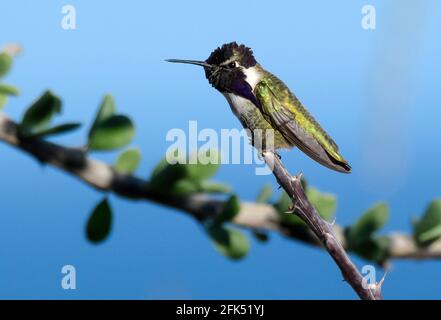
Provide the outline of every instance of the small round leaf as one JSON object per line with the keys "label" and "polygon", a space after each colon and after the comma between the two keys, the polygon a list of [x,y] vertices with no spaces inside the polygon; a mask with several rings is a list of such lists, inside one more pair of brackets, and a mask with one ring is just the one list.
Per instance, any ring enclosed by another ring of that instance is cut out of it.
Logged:
{"label": "small round leaf", "polygon": [[117,149],[123,147],[131,142],[135,134],[135,130],[131,120],[127,117],[123,115],[112,115],[96,125],[96,126],[91,132],[89,139],[89,145],[90,149],[95,150],[110,150]]}
{"label": "small round leaf", "polygon": [[337,201],[335,196],[331,194],[321,192],[314,188],[308,187],[305,192],[309,200],[323,219],[330,221],[336,209],[337,205]]}
{"label": "small round leaf", "polygon": [[104,97],[96,116],[94,121],[89,132],[89,137],[98,124],[102,122],[106,119],[108,118],[115,113],[116,109],[115,103],[113,97],[109,94]]}
{"label": "small round leaf", "polygon": [[135,148],[131,148],[121,153],[118,158],[115,165],[115,170],[121,173],[126,174],[130,174],[134,172],[135,172],[138,167],[141,160],[141,153],[139,149]]}
{"label": "small round leaf", "polygon": [[218,170],[220,166],[220,156],[218,152],[214,151],[210,151],[207,155],[205,160],[202,164],[199,159],[200,154],[198,158],[198,163],[194,164],[187,164],[189,177],[197,181],[201,181],[206,180],[214,176]]}
{"label": "small round leaf", "polygon": [[53,135],[57,135],[67,133],[71,131],[73,131],[77,129],[81,126],[81,123],[67,123],[59,125],[50,128],[39,131],[38,132],[34,134],[30,134],[29,136],[36,137],[45,137]]}
{"label": "small round leaf", "polygon": [[0,84],[0,94],[8,95],[13,96],[18,96],[20,92],[19,91],[17,88],[10,85],[4,84]]}
{"label": "small round leaf", "polygon": [[2,110],[5,105],[6,105],[8,100],[8,96],[3,94],[0,94],[0,110]]}
{"label": "small round leaf", "polygon": [[222,224],[222,223],[230,221],[239,213],[240,209],[240,203],[239,199],[237,195],[233,195],[229,197],[229,198],[225,203],[221,213],[215,218],[214,223],[217,224]]}
{"label": "small round leaf", "polygon": [[441,237],[441,199],[435,199],[430,203],[425,212],[423,216],[414,226],[414,234],[415,238],[420,245],[427,245],[431,243]]}
{"label": "small round leaf", "polygon": [[88,239],[93,243],[97,243],[101,242],[107,238],[111,230],[112,222],[112,214],[110,206],[106,197],[95,207],[88,221],[86,228],[86,234]]}
{"label": "small round leaf", "polygon": [[220,226],[216,226],[208,229],[209,234],[217,251],[229,258],[234,260],[238,260],[244,258],[248,253],[250,249],[250,244],[247,238],[243,233],[238,230],[230,228]]}
{"label": "small round leaf", "polygon": [[0,54],[0,77],[2,77],[6,75],[9,71],[12,65],[13,60],[11,56],[8,54],[4,52],[3,52],[1,53]]}
{"label": "small round leaf", "polygon": [[32,132],[36,132],[41,131],[47,129],[54,115],[61,112],[61,99],[49,91],[46,91],[43,95],[32,104],[26,111],[21,122],[21,126],[28,131]]}
{"label": "small round leaf", "polygon": [[373,233],[383,227],[387,220],[389,212],[387,203],[378,203],[371,208],[360,217],[356,223],[349,227],[346,231],[348,242],[350,246],[358,246],[363,243],[371,239]]}

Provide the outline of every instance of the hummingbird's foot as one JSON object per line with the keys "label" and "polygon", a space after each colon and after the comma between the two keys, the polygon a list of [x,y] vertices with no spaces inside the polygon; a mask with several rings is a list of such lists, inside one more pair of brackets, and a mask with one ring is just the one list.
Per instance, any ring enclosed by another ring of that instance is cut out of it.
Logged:
{"label": "hummingbird's foot", "polygon": [[267,152],[271,152],[272,153],[280,160],[282,159],[281,155],[276,151],[272,150],[261,150],[260,154],[259,155],[259,156],[264,157]]}
{"label": "hummingbird's foot", "polygon": [[264,149],[263,148],[260,152],[261,157],[262,156],[265,156],[266,153],[270,152],[277,156],[277,159],[278,157],[281,161],[282,157],[277,151],[269,149],[270,150]]}
{"label": "hummingbird's foot", "polygon": [[264,158],[266,157],[268,152],[272,152],[270,150],[262,149],[261,149],[259,153],[258,151],[258,156],[260,160],[266,159]]}

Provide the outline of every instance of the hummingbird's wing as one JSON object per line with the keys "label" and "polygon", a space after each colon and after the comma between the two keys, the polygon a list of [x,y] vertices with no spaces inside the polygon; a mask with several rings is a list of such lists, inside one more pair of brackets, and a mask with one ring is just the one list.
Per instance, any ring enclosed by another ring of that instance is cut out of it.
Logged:
{"label": "hummingbird's wing", "polygon": [[310,157],[326,167],[340,172],[349,173],[351,168],[345,159],[341,156],[337,145],[302,105],[300,101],[295,97],[281,80],[271,74],[266,74],[256,86],[254,92],[260,104],[260,108],[264,116],[283,136],[288,142],[296,146]]}

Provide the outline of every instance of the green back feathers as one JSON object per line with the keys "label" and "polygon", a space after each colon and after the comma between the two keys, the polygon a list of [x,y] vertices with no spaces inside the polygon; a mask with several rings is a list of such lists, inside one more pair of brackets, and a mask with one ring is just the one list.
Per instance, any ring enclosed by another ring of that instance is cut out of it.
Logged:
{"label": "green back feathers", "polygon": [[261,105],[261,111],[270,123],[272,123],[283,135],[288,140],[317,161],[335,170],[346,172],[351,170],[345,159],[341,156],[337,145],[321,126],[303,106],[299,100],[291,92],[283,82],[270,73],[262,70],[263,76],[261,80],[255,87],[254,92]]}

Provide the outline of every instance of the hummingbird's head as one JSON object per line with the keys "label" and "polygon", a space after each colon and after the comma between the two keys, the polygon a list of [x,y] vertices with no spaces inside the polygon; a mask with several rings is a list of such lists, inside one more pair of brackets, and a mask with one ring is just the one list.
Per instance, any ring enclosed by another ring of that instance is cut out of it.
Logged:
{"label": "hummingbird's head", "polygon": [[258,77],[258,72],[256,69],[257,62],[254,57],[252,50],[242,44],[238,45],[235,41],[216,48],[205,61],[183,60],[174,59],[166,60],[170,62],[185,63],[199,65],[204,67],[206,77],[211,85],[223,93],[232,93],[247,97],[251,94]]}

